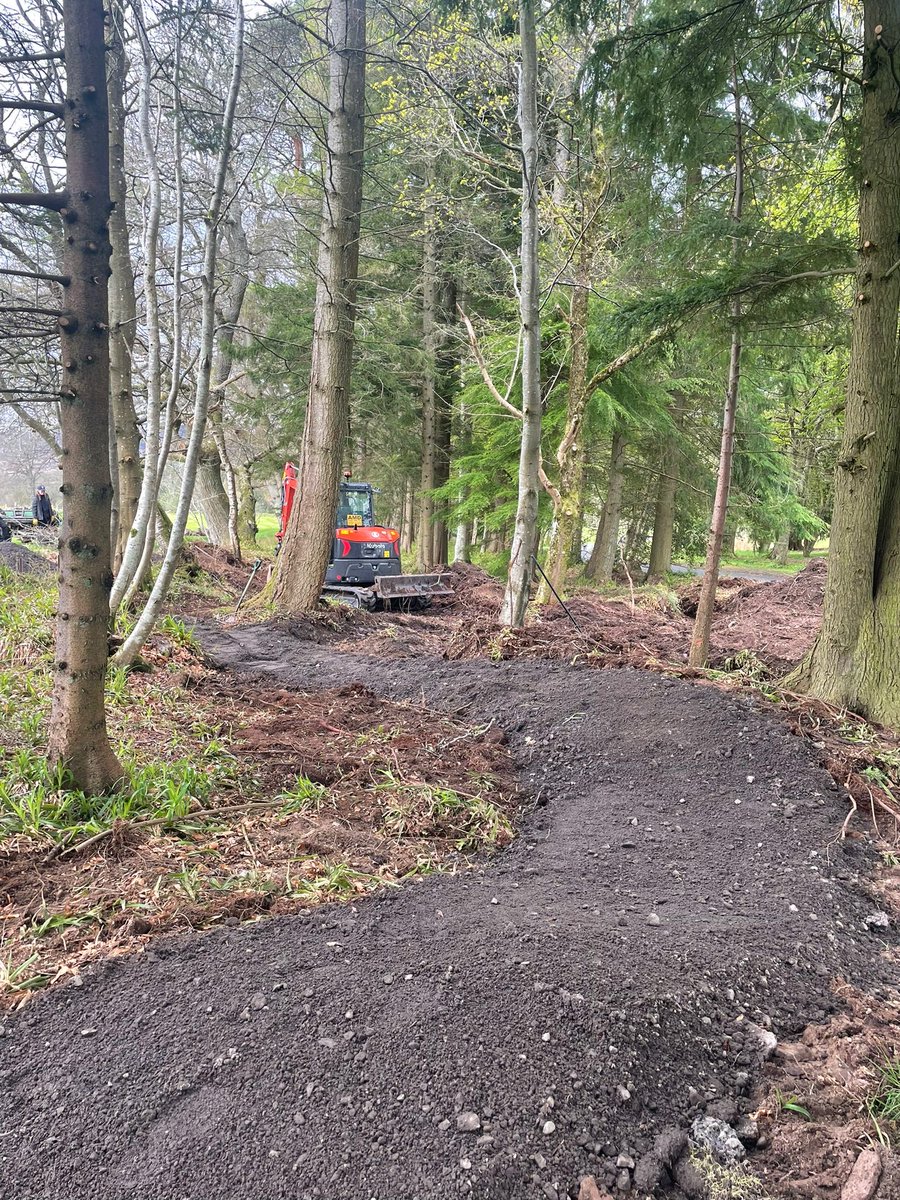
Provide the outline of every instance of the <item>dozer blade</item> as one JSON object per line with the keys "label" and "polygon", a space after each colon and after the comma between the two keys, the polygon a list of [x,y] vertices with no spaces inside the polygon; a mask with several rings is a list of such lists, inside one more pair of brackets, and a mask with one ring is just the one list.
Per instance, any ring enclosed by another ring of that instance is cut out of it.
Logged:
{"label": "dozer blade", "polygon": [[384,601],[453,595],[453,591],[448,582],[448,577],[438,574],[422,574],[420,575],[394,575],[377,577],[374,586],[377,596]]}

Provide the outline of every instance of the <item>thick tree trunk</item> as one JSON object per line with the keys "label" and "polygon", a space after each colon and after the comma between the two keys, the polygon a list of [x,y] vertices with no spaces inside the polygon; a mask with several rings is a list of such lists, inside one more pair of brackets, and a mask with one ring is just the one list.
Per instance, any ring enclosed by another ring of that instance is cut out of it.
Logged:
{"label": "thick tree trunk", "polygon": [[892,56],[900,40],[900,14],[896,5],[864,0],[863,106],[860,123],[859,255],[842,446],[835,477],[835,498],[822,629],[809,657],[788,683],[835,704],[848,706],[881,723],[900,730],[900,438],[897,331],[900,302],[900,272],[896,269],[898,213],[900,209],[900,124],[896,119],[897,88]]}
{"label": "thick tree trunk", "polygon": [[256,516],[256,502],[251,463],[245,462],[240,464],[237,471],[238,513],[238,536],[240,544],[244,550],[248,551],[257,547],[258,528]]}
{"label": "thick tree trunk", "polygon": [[125,93],[127,62],[121,36],[122,9],[117,7],[112,15],[107,63],[107,77],[110,123],[110,193],[113,206],[109,219],[109,236],[112,249],[109,294],[110,336],[110,393],[116,473],[113,482],[118,504],[114,524],[114,570],[118,570],[137,512],[141,486],[140,437],[132,386],[132,356],[136,332],[136,299],[126,206],[127,186],[125,172]]}
{"label": "thick tree trunk", "polygon": [[63,272],[70,281],[64,292],[64,314],[60,320],[63,370],[60,411],[63,476],[64,515],[59,542],[59,593],[49,745],[50,761],[65,768],[75,786],[93,795],[111,789],[124,774],[111,748],[106,729],[105,701],[111,573],[109,434],[108,268],[111,249],[107,234],[110,211],[108,114],[104,54],[104,18],[102,0],[66,0],[63,13],[66,61],[65,131],[68,199]]}
{"label": "thick tree trunk", "polygon": [[222,471],[217,448],[214,441],[210,439],[204,443],[203,456],[197,466],[196,481],[194,489],[194,502],[202,512],[206,526],[205,535],[212,544],[229,548],[231,540],[229,521],[229,504],[222,477]]}
{"label": "thick tree trunk", "polygon": [[329,109],[324,201],[317,272],[318,276],[309,396],[298,477],[299,503],[294,505],[277,566],[272,595],[277,606],[293,611],[308,611],[316,606],[332,549],[336,504],[348,422],[356,304],[363,169],[366,35],[366,0],[330,0],[326,33],[330,57]]}
{"label": "thick tree trunk", "polygon": [[779,565],[783,566],[788,563],[790,547],[790,526],[785,526],[780,532],[773,549],[773,559]]}
{"label": "thick tree trunk", "polygon": [[[726,526],[734,449],[734,433],[740,386],[741,356],[742,352],[741,301],[736,295],[731,302],[731,345],[716,490],[701,589],[689,653],[689,664],[696,668],[704,667],[707,661],[724,535]],[[742,107],[737,70],[735,66],[733,88],[735,112],[735,178],[731,218],[737,224],[742,218],[744,194],[744,156]],[[735,239],[732,255],[736,260],[740,249]]]}
{"label": "thick tree trunk", "polygon": [[452,562],[470,562],[471,556],[471,525],[465,520],[458,522],[456,526]]}
{"label": "thick tree trunk", "polygon": [[624,433],[616,431],[612,442],[607,492],[602,511],[594,544],[586,571],[589,578],[596,582],[609,582],[612,578],[616,558],[625,474],[625,459],[627,444]]}
{"label": "thick tree trunk", "polygon": [[680,435],[687,398],[680,392],[673,402],[670,413],[674,429],[667,435],[661,458],[656,505],[647,579],[651,583],[657,583],[669,572],[672,562],[677,491],[679,479],[680,457]]}
{"label": "thick tree trunk", "polygon": [[540,366],[541,351],[538,200],[539,130],[537,105],[538,61],[534,0],[519,0],[519,27],[521,47],[521,65],[519,74],[518,119],[521,133],[522,185],[520,271],[520,318],[522,330],[522,424],[518,484],[518,497],[508,576],[500,619],[505,626],[519,627],[524,623],[533,571],[533,559],[537,551],[541,442],[542,404]]}

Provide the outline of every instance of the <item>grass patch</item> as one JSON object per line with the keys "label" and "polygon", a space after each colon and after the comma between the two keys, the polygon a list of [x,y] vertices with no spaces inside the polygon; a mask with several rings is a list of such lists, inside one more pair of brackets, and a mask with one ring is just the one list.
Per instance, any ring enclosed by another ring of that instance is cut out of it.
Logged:
{"label": "grass patch", "polygon": [[873,1094],[867,1101],[868,1113],[875,1119],[900,1124],[900,1057],[886,1054],[872,1066],[876,1077],[876,1086]]}

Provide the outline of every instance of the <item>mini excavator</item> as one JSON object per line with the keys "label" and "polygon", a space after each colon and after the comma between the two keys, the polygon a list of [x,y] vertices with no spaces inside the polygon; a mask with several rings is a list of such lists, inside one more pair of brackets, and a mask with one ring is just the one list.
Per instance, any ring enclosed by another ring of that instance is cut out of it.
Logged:
{"label": "mini excavator", "polygon": [[[439,574],[403,575],[400,554],[400,534],[398,530],[376,524],[374,504],[375,490],[371,484],[354,482],[348,470],[340,484],[333,543],[322,594],[348,604],[369,610],[395,608],[414,610],[427,608],[434,597],[453,595],[446,576]],[[280,549],[294,503],[303,501],[297,494],[298,473],[294,463],[286,463],[282,478],[280,527],[276,537],[276,554]]]}

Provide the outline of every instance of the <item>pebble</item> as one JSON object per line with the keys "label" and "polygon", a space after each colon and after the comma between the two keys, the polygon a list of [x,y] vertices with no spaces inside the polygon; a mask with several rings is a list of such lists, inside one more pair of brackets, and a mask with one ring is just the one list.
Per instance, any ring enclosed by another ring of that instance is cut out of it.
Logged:
{"label": "pebble", "polygon": [[96,1027],[88,1027],[80,1030],[81,1036],[84,1037],[89,1037],[94,1035],[98,1032]]}
{"label": "pebble", "polygon": [[660,917],[655,912],[651,912],[647,918],[647,925],[652,926],[658,926],[661,924]]}
{"label": "pebble", "polygon": [[543,1135],[548,1136],[552,1134],[556,1131],[556,1125],[552,1120],[548,1120],[543,1123],[542,1130]]}
{"label": "pebble", "polygon": [[468,1111],[459,1114],[456,1119],[456,1126],[458,1131],[463,1132],[477,1132],[481,1127],[481,1121],[479,1115],[472,1111]]}
{"label": "pebble", "polygon": [[635,1166],[635,1160],[626,1154],[619,1154],[616,1160],[616,1168],[619,1169],[633,1170]]}
{"label": "pebble", "polygon": [[886,929],[890,927],[890,919],[887,913],[881,910],[877,910],[864,918],[864,924],[870,927]]}
{"label": "pebble", "polygon": [[260,1010],[264,1008],[266,1004],[266,996],[261,991],[253,994],[250,1001],[250,1008],[256,1010]]}

